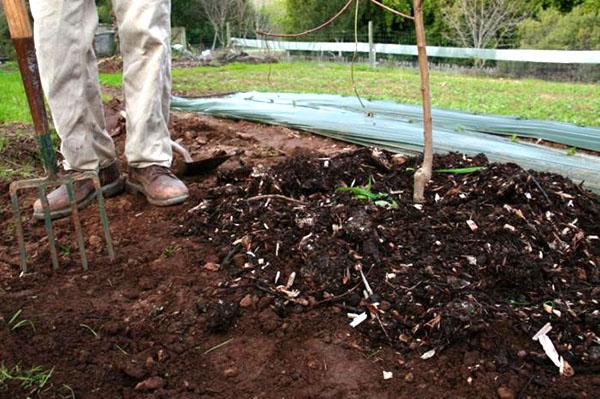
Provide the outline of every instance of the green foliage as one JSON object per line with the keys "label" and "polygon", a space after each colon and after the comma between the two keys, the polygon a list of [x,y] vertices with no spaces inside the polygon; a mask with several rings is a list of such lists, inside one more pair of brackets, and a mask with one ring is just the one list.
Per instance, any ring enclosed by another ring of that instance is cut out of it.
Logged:
{"label": "green foliage", "polygon": [[[358,21],[361,40],[364,41],[367,32],[366,28],[369,21],[374,21],[374,37],[388,40],[377,40],[379,41],[405,43],[414,41],[414,26],[412,21],[399,17],[384,10],[367,1],[361,1],[359,9]],[[329,1],[315,0],[286,0],[285,4],[287,12],[286,31],[290,33],[295,33],[313,28],[322,24],[338,12],[348,0],[333,0]],[[354,4],[343,14],[324,30],[312,35],[312,41],[315,37],[320,40],[343,41],[354,41],[354,29],[355,9]],[[410,14],[411,12],[410,2],[398,0],[381,0],[387,5]],[[433,0],[426,3],[434,3],[438,0]]]}
{"label": "green foliage", "polygon": [[186,34],[188,42],[196,44],[201,43],[207,44],[212,42],[213,34],[214,34],[202,10],[202,8],[197,0],[171,0],[171,20],[172,26],[181,26],[186,28]]}
{"label": "green foliage", "polygon": [[537,18],[530,18],[522,23],[519,30],[521,38],[521,47],[525,48],[569,50],[600,50],[600,0],[588,0],[583,4],[574,8],[571,12],[564,14],[554,8],[541,11]]}
{"label": "green foliage", "polygon": [[569,156],[573,156],[577,154],[577,148],[575,147],[570,147],[566,150],[566,154]]}
{"label": "green foliage", "polygon": [[368,182],[367,186],[353,187],[341,187],[336,189],[336,192],[341,193],[351,193],[356,199],[371,201],[377,206],[390,209],[397,209],[399,206],[397,202],[387,193],[376,193],[372,192],[372,180],[370,176]]}
{"label": "green foliage", "polygon": [[97,10],[100,23],[109,24],[113,23],[112,12],[112,4],[111,0],[96,0]]}
{"label": "green foliage", "polygon": [[[521,15],[532,15],[518,32],[508,32],[500,42],[511,47],[519,47],[519,37],[524,37],[524,33],[528,34],[527,42],[534,42],[530,47],[536,47],[538,43],[545,48],[590,48],[591,44],[600,40],[600,24],[597,18],[600,0],[514,0]],[[362,1],[359,13],[360,38],[365,41],[366,27],[369,20],[374,22],[376,41],[395,43],[415,43],[414,28],[412,21],[400,17],[383,10],[368,1]],[[323,1],[319,0],[285,0],[286,18],[279,18],[286,32],[291,33],[303,31],[319,25],[332,16],[345,4],[346,0]],[[429,0],[424,2],[424,14],[428,45],[453,45],[447,38],[449,28],[444,20],[443,11],[455,8],[459,0]],[[313,35],[308,40],[354,41],[353,21],[354,17],[353,7],[326,29]],[[409,14],[413,13],[410,0],[381,0],[384,4]],[[569,12],[574,15],[564,17],[565,21],[559,20],[563,12]],[[542,21],[543,29],[534,23]],[[566,43],[559,47],[555,44]],[[574,47],[573,42],[579,44]]]}
{"label": "green foliage", "polygon": [[259,19],[258,26],[265,30],[276,32],[281,32],[285,30],[286,26],[290,25],[289,17],[286,8],[286,0],[272,0],[261,4],[259,8],[257,5],[258,21]]}
{"label": "green foliage", "polygon": [[586,0],[542,0],[542,5],[544,9],[550,8],[554,8],[559,10],[562,12],[569,12],[576,6],[581,4]]}
{"label": "green foliage", "polygon": [[70,257],[72,253],[72,248],[68,246],[61,246],[60,249],[60,256],[65,257]]}
{"label": "green foliage", "polygon": [[[287,0],[286,5],[287,13],[289,17],[287,30],[291,33],[301,32],[320,25],[332,16],[342,7],[346,0],[333,0],[329,1],[313,0]],[[349,41],[353,36],[353,19],[352,14],[349,10],[331,24],[323,34],[328,36],[334,40],[342,40]],[[364,8],[359,16],[363,21]],[[318,37],[322,37],[320,33]]]}
{"label": "green foliage", "polygon": [[3,9],[4,8],[0,7],[0,58],[6,57],[7,58],[12,58],[14,55],[14,50],[10,38],[8,26],[4,13]]}
{"label": "green foliage", "polygon": [[181,247],[174,245],[166,247],[163,251],[163,254],[165,258],[169,258],[173,256],[175,253],[181,249]]}

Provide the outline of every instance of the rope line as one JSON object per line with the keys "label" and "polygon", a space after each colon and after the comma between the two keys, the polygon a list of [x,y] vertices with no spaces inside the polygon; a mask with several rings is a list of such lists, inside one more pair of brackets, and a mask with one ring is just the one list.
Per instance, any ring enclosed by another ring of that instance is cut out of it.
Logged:
{"label": "rope line", "polygon": [[278,34],[267,32],[257,29],[256,32],[258,35],[274,37],[286,38],[290,38],[306,36],[310,34],[321,30],[333,23],[334,21],[346,11],[355,0],[349,0],[335,15],[325,22],[319,26],[300,33],[284,34]]}
{"label": "rope line", "polygon": [[[348,2],[332,17],[328,20],[322,24],[314,28],[298,33],[280,34],[268,32],[262,30],[258,28],[256,30],[257,35],[265,36],[269,37],[288,38],[294,38],[306,36],[319,31],[325,28],[330,25],[348,9],[355,0],[348,0]],[[376,0],[368,0],[378,6],[401,17],[409,19],[414,20],[413,16],[403,13],[380,2]]]}

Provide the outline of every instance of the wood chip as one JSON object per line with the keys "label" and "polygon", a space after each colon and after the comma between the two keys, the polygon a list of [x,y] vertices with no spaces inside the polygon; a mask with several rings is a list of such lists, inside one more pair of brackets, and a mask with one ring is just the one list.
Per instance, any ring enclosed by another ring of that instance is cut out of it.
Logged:
{"label": "wood chip", "polygon": [[367,320],[368,316],[369,315],[365,312],[364,312],[359,315],[352,315],[355,316],[350,324],[351,327],[355,328],[366,320]]}
{"label": "wood chip", "polygon": [[422,360],[426,360],[430,359],[434,357],[436,353],[436,350],[434,349],[431,350],[423,354],[421,357]]}
{"label": "wood chip", "polygon": [[475,232],[478,230],[478,225],[472,220],[467,220],[467,224],[472,231]]}

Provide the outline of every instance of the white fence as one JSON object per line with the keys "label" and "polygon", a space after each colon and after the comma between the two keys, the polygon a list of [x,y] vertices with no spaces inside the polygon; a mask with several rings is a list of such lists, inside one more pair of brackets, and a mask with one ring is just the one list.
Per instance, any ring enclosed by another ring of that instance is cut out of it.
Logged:
{"label": "white fence", "polygon": [[[505,49],[483,49],[427,46],[428,56],[435,57],[479,59],[486,60],[571,64],[600,64],[600,51],[573,51],[551,50]],[[239,47],[294,51],[339,52],[354,52],[358,45],[352,42],[298,42],[231,38],[233,45]],[[417,47],[413,45],[385,44],[372,44],[359,42],[357,52],[362,53],[374,53],[417,56]]]}

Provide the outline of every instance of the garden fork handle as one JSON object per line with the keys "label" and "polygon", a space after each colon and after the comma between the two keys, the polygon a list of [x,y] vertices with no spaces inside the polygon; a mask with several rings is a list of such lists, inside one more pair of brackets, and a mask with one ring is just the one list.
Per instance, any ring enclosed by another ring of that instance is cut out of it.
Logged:
{"label": "garden fork handle", "polygon": [[9,28],[11,38],[16,51],[18,63],[32,118],[43,165],[49,177],[55,177],[58,171],[56,157],[51,138],[41,82],[36,55],[32,29],[25,0],[2,0]]}

